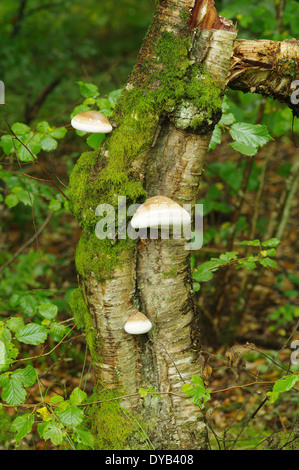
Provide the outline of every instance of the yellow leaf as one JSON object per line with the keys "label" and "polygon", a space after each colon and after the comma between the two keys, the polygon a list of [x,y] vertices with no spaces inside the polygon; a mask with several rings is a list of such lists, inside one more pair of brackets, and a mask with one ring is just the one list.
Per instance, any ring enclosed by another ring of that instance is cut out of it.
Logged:
{"label": "yellow leaf", "polygon": [[48,415],[50,415],[50,413],[47,408],[48,407],[41,407],[43,408],[39,408],[37,411],[43,418],[43,419],[47,418]]}

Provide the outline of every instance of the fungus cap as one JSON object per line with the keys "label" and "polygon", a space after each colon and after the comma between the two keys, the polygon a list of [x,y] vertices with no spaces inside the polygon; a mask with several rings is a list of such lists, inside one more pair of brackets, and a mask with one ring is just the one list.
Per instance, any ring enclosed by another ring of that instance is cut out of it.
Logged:
{"label": "fungus cap", "polygon": [[133,216],[131,223],[132,227],[137,229],[146,228],[155,228],[159,227],[163,228],[174,227],[179,227],[186,224],[186,225],[191,223],[191,218],[189,213],[176,202],[164,196],[156,196],[148,199],[139,207]]}
{"label": "fungus cap", "polygon": [[124,327],[125,331],[130,334],[142,334],[146,333],[151,330],[152,326],[152,324],[148,318],[142,313],[136,310],[135,312],[130,315]]}
{"label": "fungus cap", "polygon": [[78,114],[71,120],[71,125],[76,129],[87,132],[96,133],[108,133],[112,131],[112,126],[110,122],[106,116],[96,111],[85,111]]}

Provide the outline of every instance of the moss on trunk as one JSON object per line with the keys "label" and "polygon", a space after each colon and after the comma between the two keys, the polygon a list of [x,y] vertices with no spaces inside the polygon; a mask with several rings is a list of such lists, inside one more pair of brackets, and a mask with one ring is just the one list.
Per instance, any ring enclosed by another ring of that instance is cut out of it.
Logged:
{"label": "moss on trunk", "polygon": [[[187,16],[194,5],[195,0],[161,0],[157,5],[155,18],[143,45],[136,65],[111,117],[114,128],[97,151],[83,153],[73,171],[70,181],[70,208],[84,231],[77,248],[76,264],[80,279],[85,306],[81,306],[82,298],[77,292],[72,299],[73,309],[82,307],[87,340],[92,353],[93,365],[97,382],[96,391],[107,388],[123,395],[122,404],[127,409],[141,414],[157,448],[205,448],[207,441],[206,427],[198,407],[188,399],[174,397],[185,380],[189,380],[192,374],[200,374],[200,369],[196,361],[199,353],[197,323],[192,294],[188,254],[184,249],[184,244],[161,242],[136,245],[131,239],[99,240],[95,233],[97,221],[96,208],[101,203],[110,204],[117,210],[119,196],[126,196],[128,204],[143,202],[147,195],[162,194],[173,198],[181,203],[195,201],[204,158],[213,128],[221,117],[221,100],[225,85],[227,60],[230,56],[231,37],[223,55],[220,41],[215,46],[213,33],[202,36],[204,49],[200,51],[200,59],[194,54],[195,36],[187,24]],[[152,333],[137,338],[126,333],[124,327],[131,306],[146,311],[154,322]],[[155,397],[143,402],[136,391],[150,384],[162,393],[164,398]],[[100,409],[95,409],[94,428],[99,437],[99,446],[107,445],[101,440],[101,420],[110,426]],[[216,58],[221,65],[214,76],[205,62],[214,64]],[[168,310],[172,313],[170,325],[167,319]],[[129,432],[121,442],[129,440]],[[159,249],[157,263],[155,247]],[[165,349],[170,348],[170,357]],[[119,415],[116,422],[122,423]]]}

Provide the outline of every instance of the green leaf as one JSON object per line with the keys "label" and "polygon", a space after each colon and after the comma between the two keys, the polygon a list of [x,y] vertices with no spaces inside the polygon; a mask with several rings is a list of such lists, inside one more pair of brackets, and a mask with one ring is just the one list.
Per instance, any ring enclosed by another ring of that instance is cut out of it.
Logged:
{"label": "green leaf", "polygon": [[27,134],[29,131],[30,133],[30,127],[29,127],[25,124],[17,122],[11,126],[12,131],[17,135],[22,135],[20,136]]}
{"label": "green leaf", "polygon": [[37,307],[38,303],[36,299],[33,295],[26,295],[21,299],[20,304],[20,305],[25,315],[31,316],[35,314],[37,310]]}
{"label": "green leaf", "polygon": [[93,133],[95,134],[91,134],[87,139],[87,143],[91,148],[96,149],[98,148],[104,139],[105,138],[105,134],[97,133]]}
{"label": "green leaf", "polygon": [[83,418],[84,415],[83,410],[74,405],[68,405],[66,409],[63,411],[57,411],[57,414],[64,425],[71,427],[76,427],[82,422]]}
{"label": "green leaf", "polygon": [[141,387],[138,391],[140,395],[141,398],[145,398],[147,396],[148,392],[146,389],[142,388]]}
{"label": "green leaf", "polygon": [[57,210],[61,209],[61,203],[60,201],[56,199],[52,199],[49,204],[48,206],[49,210],[55,211],[59,211]]}
{"label": "green leaf", "polygon": [[213,131],[208,150],[214,150],[217,145],[220,144],[221,144],[221,129],[219,125],[217,124],[214,129],[214,131]]}
{"label": "green leaf", "polygon": [[226,262],[237,259],[238,255],[238,252],[234,251],[230,252],[226,252],[220,255],[219,259]]}
{"label": "green leaf", "polygon": [[12,405],[17,405],[24,402],[24,401],[26,397],[26,391],[16,376],[15,377],[11,377],[5,384],[3,387],[2,391],[1,398],[9,404]]}
{"label": "green leaf", "polygon": [[40,141],[41,147],[44,151],[52,151],[56,149],[58,144],[56,140],[52,137],[50,135],[46,135],[42,137]]}
{"label": "green leaf", "polygon": [[13,193],[17,195],[18,200],[27,206],[27,205],[31,205],[34,199],[34,196],[32,195],[29,196],[27,190],[25,190],[19,187],[15,187],[14,189],[13,187]]}
{"label": "green leaf", "polygon": [[235,242],[236,245],[251,246],[256,246],[260,247],[261,243],[260,240],[256,239],[254,240],[246,240],[239,242]]}
{"label": "green leaf", "polygon": [[215,200],[221,198],[222,196],[222,192],[216,184],[214,184],[210,186],[207,193],[207,199],[211,200]]}
{"label": "green leaf", "polygon": [[270,239],[261,243],[263,247],[269,247],[274,248],[278,246],[281,242],[280,240],[276,238],[271,238],[273,239]]}
{"label": "green leaf", "polygon": [[4,135],[1,137],[0,144],[0,145],[7,156],[14,152],[14,148],[13,144],[12,137],[11,135]]}
{"label": "green leaf", "polygon": [[260,264],[265,267],[268,268],[272,268],[277,269],[277,265],[276,261],[272,259],[267,257],[268,258],[260,259]]}
{"label": "green leaf", "polygon": [[44,303],[39,305],[38,310],[41,316],[42,316],[47,319],[52,320],[55,318],[58,312],[58,308],[56,305],[48,303]]}
{"label": "green leaf", "polygon": [[110,101],[112,105],[115,105],[123,90],[123,88],[119,88],[121,89],[117,89],[110,92],[108,96]]}
{"label": "green leaf", "polygon": [[276,250],[275,248],[271,248],[267,250],[262,250],[261,253],[262,256],[267,257],[267,256],[272,257],[276,255]]}
{"label": "green leaf", "polygon": [[0,341],[0,370],[6,367],[6,350],[4,342],[1,339]]}
{"label": "green leaf", "polygon": [[94,438],[90,431],[84,431],[80,429],[76,429],[75,431],[78,439],[78,442],[93,449],[94,447]]}
{"label": "green leaf", "polygon": [[244,144],[245,143],[237,142],[236,142],[229,143],[233,149],[244,155],[249,156],[253,156],[257,153],[258,147]]}
{"label": "green leaf", "polygon": [[213,273],[211,271],[201,272],[195,271],[193,274],[193,279],[198,282],[206,282],[210,281],[213,277]]}
{"label": "green leaf", "polygon": [[49,133],[50,136],[56,139],[60,139],[64,138],[67,132],[67,129],[64,127],[61,127],[57,128],[52,128]]}
{"label": "green leaf", "polygon": [[[17,155],[20,161],[23,162],[29,162],[34,161],[34,159],[33,157],[24,145],[21,145],[17,150]],[[29,150],[29,145],[28,148]]]}
{"label": "green leaf", "polygon": [[52,422],[48,422],[42,429],[42,437],[46,440],[50,439],[55,446],[57,446],[61,444],[63,440],[64,434],[60,427],[56,424]]}
{"label": "green leaf", "polygon": [[205,388],[203,380],[200,376],[193,376],[191,380],[191,384],[184,384],[181,389],[183,393],[184,393],[188,396],[191,397],[192,401],[201,408],[202,408],[203,403],[204,403],[210,399],[210,391]]}
{"label": "green leaf", "polygon": [[85,399],[86,401],[87,394],[78,387],[76,387],[72,392],[70,396],[70,403],[73,405],[77,405],[81,404]]}
{"label": "green leaf", "polygon": [[51,337],[52,338],[57,342],[61,340],[62,339],[64,335],[66,335],[69,330],[69,329],[67,326],[60,323],[54,321],[53,323],[52,321],[50,328],[49,333]]}
{"label": "green leaf", "polygon": [[256,263],[252,261],[239,261],[238,264],[238,266],[244,268],[248,270],[254,270],[256,267]]}
{"label": "green leaf", "polygon": [[99,94],[98,88],[95,84],[80,81],[76,82],[80,85],[80,93],[83,97],[87,98],[92,97],[97,97]]}
{"label": "green leaf", "polygon": [[36,125],[36,130],[40,133],[46,133],[50,130],[50,126],[48,122],[44,121],[40,122]]}
{"label": "green leaf", "polygon": [[259,124],[256,125],[248,123],[237,122],[232,125],[229,131],[233,139],[239,143],[244,144],[250,147],[261,147],[265,145],[265,144],[274,139],[270,135],[266,126]]}
{"label": "green leaf", "polygon": [[10,372],[6,372],[1,374],[0,375],[0,387],[2,387],[6,385],[9,381]]}
{"label": "green leaf", "polygon": [[111,111],[112,107],[112,103],[110,102],[108,98],[99,98],[95,100],[98,107],[101,112],[105,111],[105,113],[103,113],[108,115]]}
{"label": "green leaf", "polygon": [[26,414],[17,417],[13,422],[11,426],[11,430],[17,432],[15,439],[18,441],[24,438],[27,434],[31,432],[32,427],[34,423],[34,417],[35,416],[30,413],[26,413]]}
{"label": "green leaf", "polygon": [[289,273],[288,276],[291,282],[296,285],[299,285],[299,276],[295,275],[297,274]]}
{"label": "green leaf", "polygon": [[276,382],[273,387],[272,391],[267,393],[268,396],[270,396],[269,403],[270,404],[275,402],[278,398],[281,393],[288,391],[294,386],[299,379],[299,375],[291,375],[293,376],[284,377]]}
{"label": "green leaf", "polygon": [[17,331],[16,335],[16,339],[21,342],[26,344],[37,345],[44,342],[46,340],[47,336],[47,330],[41,325],[39,325],[34,323],[30,323],[22,327]]}
{"label": "green leaf", "polygon": [[29,364],[26,368],[21,371],[22,373],[21,381],[22,383],[25,387],[29,387],[33,385],[36,382],[37,378],[37,373],[35,369],[35,368],[30,365]]}
{"label": "green leaf", "polygon": [[16,194],[11,193],[6,196],[4,201],[5,203],[10,209],[18,205],[19,201],[18,196],[17,198]]}
{"label": "green leaf", "polygon": [[223,113],[221,118],[219,122],[219,125],[228,126],[232,125],[236,120],[234,115],[231,113]]}
{"label": "green leaf", "polygon": [[195,292],[199,292],[201,287],[199,283],[195,282],[194,284],[193,282],[193,291]]}
{"label": "green leaf", "polygon": [[208,261],[201,264],[198,268],[198,272],[205,272],[210,270],[215,271],[223,264],[224,264],[224,261],[219,259],[212,259]]}
{"label": "green leaf", "polygon": [[63,397],[59,395],[53,395],[50,399],[50,403],[55,404],[59,403],[63,401],[64,401]]}
{"label": "green leaf", "polygon": [[19,305],[20,299],[21,301],[21,296],[18,294],[12,294],[12,295],[9,300],[9,305],[14,308],[18,305]]}

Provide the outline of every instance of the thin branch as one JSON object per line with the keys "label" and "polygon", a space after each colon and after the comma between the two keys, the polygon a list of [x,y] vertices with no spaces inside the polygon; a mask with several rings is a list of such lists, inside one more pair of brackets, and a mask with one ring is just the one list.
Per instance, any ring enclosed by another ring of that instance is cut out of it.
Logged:
{"label": "thin branch", "polygon": [[61,81],[63,77],[56,77],[40,92],[33,104],[28,103],[26,104],[24,112],[24,122],[27,124],[31,122],[36,116],[39,110],[44,102],[48,96],[56,87]]}
{"label": "thin branch", "polygon": [[1,266],[0,267],[0,273],[16,259],[30,244],[34,242],[44,229],[47,225],[51,219],[54,212],[55,211],[51,211],[46,218],[43,223],[33,236],[28,239],[13,255],[12,257]]}
{"label": "thin branch", "polygon": [[6,113],[6,109],[5,112],[5,117],[7,125],[10,131],[13,135],[13,139],[17,140],[30,154],[34,160],[48,177],[57,190],[62,194],[64,198],[68,200],[69,199],[65,194],[54,181],[50,174],[49,173],[43,166],[39,161],[28,147],[23,143],[21,139],[19,139],[12,129],[8,121]]}
{"label": "thin branch", "polygon": [[[25,176],[23,174],[23,181],[28,194],[29,199],[31,207],[32,216],[32,220],[34,228],[35,236],[34,234],[34,239],[36,243],[37,249],[40,259],[40,260],[42,264],[42,259],[39,247],[39,244],[37,235],[37,231],[35,221],[34,211],[33,207],[33,203],[28,186],[27,185]],[[19,159],[18,156],[14,140],[14,138],[13,137],[12,142],[14,147],[15,153],[17,160],[21,173],[22,173],[22,167]]]}

